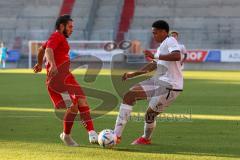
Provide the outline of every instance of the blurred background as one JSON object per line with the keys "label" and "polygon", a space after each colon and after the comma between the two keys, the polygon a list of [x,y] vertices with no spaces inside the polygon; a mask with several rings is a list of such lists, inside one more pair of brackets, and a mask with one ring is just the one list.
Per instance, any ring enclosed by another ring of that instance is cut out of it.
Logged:
{"label": "blurred background", "polygon": [[[54,27],[56,19],[59,15],[66,14],[71,14],[75,23],[75,28],[72,36],[69,40],[71,47],[71,54],[76,55],[94,55],[101,58],[104,63],[104,67],[108,68],[113,56],[117,53],[127,53],[126,57],[118,56],[119,63],[126,60],[145,63],[142,53],[142,49],[155,49],[159,45],[154,43],[151,33],[151,24],[156,20],[162,19],[168,22],[171,30],[175,30],[179,32],[180,43],[185,45],[188,51],[188,55],[187,62],[185,66],[185,70],[234,70],[238,69],[240,60],[240,52],[239,48],[240,36],[240,0],[137,0],[6,0],[0,0],[0,39],[8,49],[8,55],[6,68],[31,68],[36,61],[36,57],[37,49],[41,43],[47,39],[50,33],[54,31]],[[124,40],[132,41],[132,47],[125,51],[117,49],[111,52],[107,52],[103,49],[104,43],[115,41],[117,44]],[[90,57],[89,62],[95,62]]]}

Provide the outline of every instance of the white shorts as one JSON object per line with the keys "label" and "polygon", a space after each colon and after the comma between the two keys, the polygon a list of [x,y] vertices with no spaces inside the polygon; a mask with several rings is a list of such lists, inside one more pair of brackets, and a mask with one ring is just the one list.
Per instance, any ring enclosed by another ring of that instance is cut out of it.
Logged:
{"label": "white shorts", "polygon": [[157,80],[156,81],[154,77],[151,78],[146,80],[139,83],[138,84],[142,87],[145,92],[147,96],[147,100],[149,101],[149,106],[153,111],[158,112],[163,112],[165,109],[167,107],[175,100],[180,93],[180,91],[174,91],[170,89],[172,89],[172,85],[164,81]]}

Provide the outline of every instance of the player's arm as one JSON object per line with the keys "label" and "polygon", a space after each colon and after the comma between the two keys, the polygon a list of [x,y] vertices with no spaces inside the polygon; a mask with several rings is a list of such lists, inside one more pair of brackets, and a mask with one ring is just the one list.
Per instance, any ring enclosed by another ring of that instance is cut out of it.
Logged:
{"label": "player's arm", "polygon": [[151,62],[145,65],[137,71],[133,72],[128,72],[123,74],[125,75],[122,76],[122,80],[124,80],[124,81],[130,78],[131,78],[141,75],[148,73],[155,70],[157,67],[157,63],[155,61],[151,61]]}
{"label": "player's arm", "polygon": [[35,63],[35,66],[33,68],[34,72],[37,73],[42,71],[43,58],[44,56],[45,50],[43,46],[41,46],[38,50],[37,60],[38,60],[36,65]]}
{"label": "player's arm", "polygon": [[173,50],[170,54],[164,55],[158,55],[160,56],[155,58],[157,59],[167,61],[180,61],[181,59],[181,55],[180,51],[176,50],[174,52]]}
{"label": "player's arm", "polygon": [[54,51],[60,44],[63,40],[63,38],[61,36],[53,34],[54,35],[51,35],[47,42],[46,46],[45,55],[47,61],[50,66],[48,70],[48,76],[52,77],[53,76],[57,74],[58,72],[58,70],[55,62],[54,55],[55,54]]}
{"label": "player's arm", "polygon": [[160,55],[156,57],[155,55],[154,57],[154,54],[150,52],[145,52],[145,55],[147,59],[157,59],[165,61],[180,61],[181,59],[181,54],[179,50],[175,50],[173,51],[169,54],[164,55]]}
{"label": "player's arm", "polygon": [[45,54],[47,61],[50,65],[49,72],[49,76],[53,76],[57,74],[58,71],[57,68],[54,58],[54,54],[52,48],[47,48],[46,47]]}

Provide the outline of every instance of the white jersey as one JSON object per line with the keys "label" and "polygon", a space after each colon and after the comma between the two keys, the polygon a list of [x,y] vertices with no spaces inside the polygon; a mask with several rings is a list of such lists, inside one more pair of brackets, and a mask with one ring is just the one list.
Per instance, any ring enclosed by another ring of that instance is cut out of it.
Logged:
{"label": "white jersey", "polygon": [[[156,78],[159,80],[164,81],[170,83],[173,87],[175,89],[183,89],[183,77],[182,72],[181,65],[180,61],[165,61],[156,59],[157,65],[157,70],[154,76]],[[175,38],[171,37],[167,37],[160,45],[157,50],[155,57],[159,57],[159,55],[163,55],[172,54],[170,53],[176,50],[180,51],[180,47],[179,47],[178,43]]]}

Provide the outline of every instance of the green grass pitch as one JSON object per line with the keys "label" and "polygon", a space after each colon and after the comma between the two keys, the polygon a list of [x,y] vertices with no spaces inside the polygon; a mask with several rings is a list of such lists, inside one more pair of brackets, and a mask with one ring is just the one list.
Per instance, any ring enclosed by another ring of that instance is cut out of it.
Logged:
{"label": "green grass pitch", "polygon": [[[4,70],[0,72],[0,160],[6,160],[10,159],[19,160],[26,160],[33,159],[40,160],[61,159],[72,160],[91,159],[96,160],[101,159],[130,160],[134,159],[145,160],[149,159],[178,160],[191,160],[206,159],[210,160],[219,159],[240,159],[240,72],[214,71],[203,72],[197,71],[184,71],[185,81],[184,91],[173,105],[166,109],[166,119],[159,119],[155,132],[152,139],[153,144],[149,146],[135,146],[129,145],[132,141],[143,133],[143,122],[141,117],[130,120],[126,127],[121,144],[112,149],[103,149],[96,145],[92,145],[88,143],[88,137],[86,132],[79,122],[75,122],[74,128],[72,132],[72,137],[82,146],[75,148],[68,147],[63,145],[59,138],[62,122],[55,116],[54,111],[45,86],[45,74],[33,74],[28,70]],[[76,72],[76,76],[80,84],[83,86],[105,91],[117,96],[119,103],[121,99],[114,89],[110,76],[105,71],[97,77],[96,81],[89,83],[83,81],[83,76],[82,72]],[[116,117],[117,105],[114,110],[108,114],[94,119],[95,127],[97,131],[107,128],[113,128]],[[134,114],[141,113],[146,109],[147,101],[139,101],[134,108]],[[120,76],[115,75],[115,79],[122,94],[135,80],[131,80],[127,85],[123,86],[120,81]],[[95,98],[89,98],[88,101],[93,109],[102,101]],[[185,119],[179,116],[184,115]]]}

